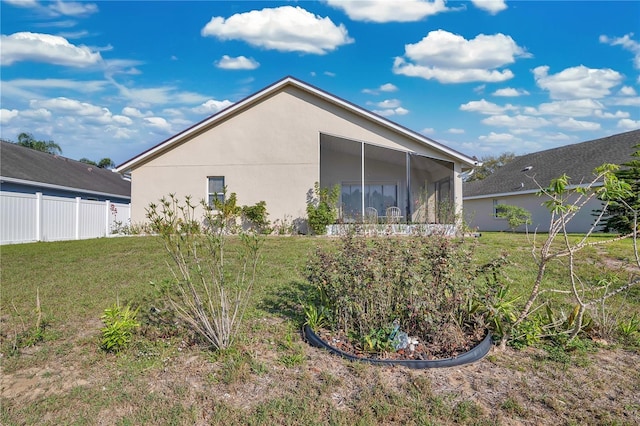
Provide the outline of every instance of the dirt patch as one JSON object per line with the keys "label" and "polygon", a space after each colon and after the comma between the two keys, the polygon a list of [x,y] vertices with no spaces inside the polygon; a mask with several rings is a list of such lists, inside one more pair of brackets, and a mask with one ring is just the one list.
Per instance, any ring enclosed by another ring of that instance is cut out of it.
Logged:
{"label": "dirt patch", "polygon": [[[141,409],[139,401],[177,401],[193,413],[193,424],[210,424],[214,414],[221,406],[238,413],[249,413],[273,401],[294,400],[301,393],[326,402],[329,411],[344,412],[344,416],[358,416],[361,402],[384,395],[397,395],[393,398],[416,398],[426,407],[442,404],[451,407],[472,403],[481,415],[499,424],[514,425],[600,424],[605,423],[640,424],[640,371],[640,354],[631,351],[603,348],[576,361],[564,364],[550,360],[546,351],[537,349],[497,351],[494,347],[486,358],[473,364],[451,368],[416,370],[391,366],[372,366],[345,360],[304,343],[298,335],[293,336],[291,346],[283,348],[275,334],[262,333],[259,339],[239,344],[238,355],[216,358],[203,348],[180,344],[169,347],[168,354],[155,355],[149,367],[139,367],[142,355],[135,353],[126,354],[139,368],[131,373],[117,366],[125,360],[101,352],[97,347],[98,324],[92,324],[93,333],[85,331],[68,341],[48,342],[24,352],[11,361],[11,369],[2,373],[0,391],[3,406],[10,411],[37,405],[47,397],[66,394],[68,407],[56,407],[67,415],[64,419],[74,418],[75,400],[69,396],[73,388],[96,396],[116,380],[126,397],[103,406],[93,420],[94,424],[110,424]],[[300,362],[284,365],[283,357],[299,353]],[[283,328],[279,320],[266,327]],[[241,420],[229,417],[229,424],[241,424]],[[127,374],[135,374],[132,380],[122,380]],[[50,414],[52,423],[56,422],[56,414]]]}

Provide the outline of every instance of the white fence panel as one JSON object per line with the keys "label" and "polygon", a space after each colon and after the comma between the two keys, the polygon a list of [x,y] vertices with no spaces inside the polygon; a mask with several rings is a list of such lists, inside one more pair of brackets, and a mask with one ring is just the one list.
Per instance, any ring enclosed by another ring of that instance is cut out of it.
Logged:
{"label": "white fence panel", "polygon": [[7,244],[37,240],[36,219],[37,221],[37,199],[35,194],[29,194],[2,192],[0,196],[0,243]]}
{"label": "white fence panel", "polygon": [[105,236],[109,233],[106,232],[105,223],[107,219],[106,210],[108,207],[104,201],[79,200],[79,219],[78,223],[79,227],[79,239],[93,238],[97,236]]}
{"label": "white fence panel", "polygon": [[28,194],[0,191],[0,244],[7,244],[36,241],[53,241],[94,238],[109,236],[114,229],[129,225],[130,221],[130,204],[112,203],[108,201],[95,201],[64,197],[44,196],[40,193]]}
{"label": "white fence panel", "polygon": [[41,241],[50,241],[71,240],[75,238],[76,199],[46,196],[42,196],[41,222],[42,226]]}

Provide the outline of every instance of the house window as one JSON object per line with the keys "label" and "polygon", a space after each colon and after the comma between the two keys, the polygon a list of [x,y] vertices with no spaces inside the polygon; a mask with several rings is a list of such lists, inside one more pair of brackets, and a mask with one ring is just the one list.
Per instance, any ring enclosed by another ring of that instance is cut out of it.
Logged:
{"label": "house window", "polygon": [[495,218],[499,218],[498,215],[498,206],[500,205],[499,200],[495,199],[493,201],[493,217]]}
{"label": "house window", "polygon": [[210,207],[214,207],[214,200],[218,200],[218,202],[224,202],[224,189],[225,185],[223,176],[218,176],[214,177],[208,177],[208,203]]}

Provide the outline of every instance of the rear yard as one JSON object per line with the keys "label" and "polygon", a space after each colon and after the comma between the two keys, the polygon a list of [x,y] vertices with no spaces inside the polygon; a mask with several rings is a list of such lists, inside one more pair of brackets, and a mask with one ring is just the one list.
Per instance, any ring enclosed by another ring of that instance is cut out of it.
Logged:
{"label": "rear yard", "polygon": [[[0,392],[0,423],[5,425],[32,424],[194,424],[257,425],[484,424],[489,425],[640,424],[640,350],[638,345],[617,343],[605,338],[579,340],[568,349],[542,345],[520,349],[492,350],[486,358],[472,365],[439,370],[411,370],[400,367],[382,367],[344,361],[306,344],[299,333],[305,318],[300,305],[310,289],[302,270],[317,245],[335,245],[335,238],[266,237],[253,295],[240,338],[231,349],[214,353],[167,326],[150,325],[145,322],[157,297],[156,289],[170,277],[166,255],[158,240],[150,236],[1,246],[0,342],[2,370]],[[484,262],[508,252],[510,263],[506,270],[515,292],[525,294],[536,273],[526,235],[495,233],[480,236],[474,262]],[[101,316],[115,301],[140,307],[139,318],[143,324],[128,348],[116,356],[100,349]],[[598,248],[596,256],[584,260],[589,274],[627,277],[632,245],[627,241]],[[613,299],[609,319],[629,319],[634,311],[640,315],[640,289],[636,288]],[[561,266],[550,269],[550,281],[562,282]],[[38,319],[37,294],[42,314],[40,332],[33,329]]]}

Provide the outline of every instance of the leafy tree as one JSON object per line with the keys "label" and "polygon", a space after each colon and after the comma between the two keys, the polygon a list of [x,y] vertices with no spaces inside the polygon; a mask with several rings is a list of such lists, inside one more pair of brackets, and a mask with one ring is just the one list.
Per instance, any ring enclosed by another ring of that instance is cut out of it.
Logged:
{"label": "leafy tree", "polygon": [[110,158],[106,157],[104,158],[103,158],[99,161],[97,166],[100,168],[109,169],[111,169],[115,167],[115,164]]}
{"label": "leafy tree", "polygon": [[22,132],[18,136],[18,140],[17,145],[23,146],[32,149],[39,151],[44,152],[51,154],[61,154],[62,152],[61,148],[58,144],[51,140],[47,141],[43,141],[37,140],[29,133]]}
{"label": "leafy tree", "polygon": [[511,231],[514,232],[516,228],[520,226],[525,224],[527,225],[531,224],[531,213],[527,210],[519,206],[513,205],[499,204],[496,209],[496,213],[497,217],[507,219],[508,225]]}
{"label": "leafy tree", "polygon": [[[604,223],[603,231],[608,232],[614,231],[623,234],[627,234],[633,231],[634,212],[640,210],[640,150],[639,150],[630,155],[635,159],[621,165],[623,166],[615,172],[616,177],[620,180],[630,185],[631,193],[628,197],[618,200],[610,201],[606,213],[607,217]],[[633,147],[640,148],[640,144]]]}
{"label": "leafy tree", "polygon": [[115,163],[109,158],[107,157],[102,159],[97,163],[94,161],[84,157],[79,160],[80,162],[95,166],[99,168],[110,169],[115,167]]}
{"label": "leafy tree", "polygon": [[473,173],[466,179],[467,182],[484,179],[495,172],[500,168],[512,161],[516,157],[514,153],[510,152],[506,152],[498,156],[486,156],[481,158],[482,165],[475,168]]}

